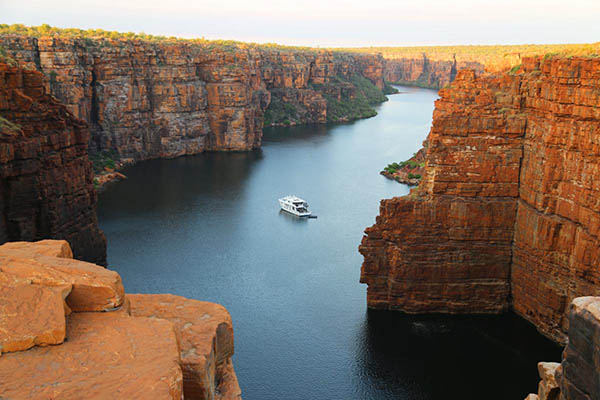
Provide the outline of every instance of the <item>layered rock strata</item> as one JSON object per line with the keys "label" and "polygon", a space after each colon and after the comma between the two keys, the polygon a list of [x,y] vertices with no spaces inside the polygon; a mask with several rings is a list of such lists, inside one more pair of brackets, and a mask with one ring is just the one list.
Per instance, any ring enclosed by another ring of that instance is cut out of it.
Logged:
{"label": "layered rock strata", "polygon": [[241,399],[241,393],[231,361],[233,353],[233,331],[230,316],[222,306],[170,295],[125,295],[119,275],[102,267],[72,259],[68,245],[65,241],[45,241],[36,243],[10,243],[0,246],[0,297],[2,301],[0,317],[0,397],[37,399],[56,398],[140,398],[163,399]]}
{"label": "layered rock strata", "polygon": [[537,326],[540,331],[555,340],[564,342],[568,327],[567,306],[575,297],[600,294],[600,240],[600,188],[597,184],[600,168],[600,59],[574,57],[570,58],[525,59],[519,73],[477,77],[473,70],[459,72],[451,88],[441,90],[436,106],[432,128],[427,140],[426,173],[418,189],[406,197],[383,200],[376,224],[368,229],[359,250],[365,256],[360,281],[368,284],[367,299],[369,307],[401,310],[409,312],[499,312],[510,307]]}
{"label": "layered rock strata", "polygon": [[380,56],[352,54],[316,50],[280,49],[247,45],[219,45],[211,43],[186,41],[156,42],[142,40],[73,38],[53,36],[37,37],[6,35],[0,37],[0,44],[16,59],[42,71],[48,78],[48,89],[76,116],[88,122],[92,133],[90,148],[92,152],[114,152],[118,158],[126,162],[155,158],[164,158],[210,151],[252,150],[260,146],[266,111],[266,125],[283,125],[344,121],[376,115],[371,104],[384,101],[383,60]]}
{"label": "layered rock strata", "polygon": [[104,236],[98,227],[96,213],[96,194],[92,181],[92,171],[87,151],[90,134],[84,122],[76,118],[48,92],[44,76],[37,71],[25,69],[0,61],[0,243],[18,240],[37,240],[46,238],[65,239],[70,243],[75,257],[104,265],[106,254],[106,244]]}

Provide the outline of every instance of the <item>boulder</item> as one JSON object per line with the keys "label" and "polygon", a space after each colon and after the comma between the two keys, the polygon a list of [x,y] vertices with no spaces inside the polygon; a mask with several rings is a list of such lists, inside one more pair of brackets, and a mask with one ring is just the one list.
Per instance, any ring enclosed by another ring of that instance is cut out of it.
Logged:
{"label": "boulder", "polygon": [[117,273],[91,263],[65,258],[32,255],[32,258],[23,258],[13,255],[8,255],[0,253],[0,275],[5,275],[12,280],[22,280],[45,286],[62,286],[67,285],[72,286],[72,290],[66,299],[67,305],[74,311],[82,312],[87,311],[106,311],[122,305],[124,294],[124,289],[120,277]]}
{"label": "boulder", "polygon": [[550,362],[539,362],[538,365],[538,370],[541,380],[538,387],[538,396],[540,400],[558,400],[560,396],[560,390],[559,386],[555,377],[556,370],[560,367],[560,363]]}
{"label": "boulder", "polygon": [[166,319],[173,323],[179,339],[184,380],[184,391],[186,398],[209,399],[235,399],[240,397],[240,389],[230,359],[234,352],[232,323],[230,315],[224,307],[217,304],[189,299],[168,294],[127,294],[130,304],[130,312],[132,316]]}

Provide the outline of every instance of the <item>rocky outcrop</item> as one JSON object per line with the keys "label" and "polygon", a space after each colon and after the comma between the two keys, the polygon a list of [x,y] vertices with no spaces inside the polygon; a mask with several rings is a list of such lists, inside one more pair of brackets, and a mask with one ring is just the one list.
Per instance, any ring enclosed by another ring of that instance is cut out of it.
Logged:
{"label": "rocky outcrop", "polygon": [[[425,159],[426,149],[424,147],[420,149],[409,159],[400,163],[393,163],[388,165],[384,170],[380,172],[385,177],[410,186],[418,186],[425,172]],[[423,144],[426,146],[427,142]]]}
{"label": "rocky outcrop", "polygon": [[384,101],[383,60],[380,56],[344,53],[321,50],[283,49],[241,44],[220,44],[198,41],[171,41],[157,42],[133,39],[74,38],[55,36],[36,37],[5,35],[0,37],[0,44],[16,59],[42,71],[48,78],[47,88],[76,116],[88,122],[92,133],[90,148],[92,152],[114,152],[122,161],[129,162],[155,158],[164,158],[210,151],[250,150],[260,147],[266,111],[266,125],[284,125],[344,121],[376,115],[372,104]]}
{"label": "rocky outcrop", "polygon": [[570,308],[568,339],[568,344],[564,352],[562,361],[558,376],[562,400],[596,399],[600,398],[600,359],[598,355],[600,351],[600,297],[584,297],[574,300]]}
{"label": "rocky outcrop", "polygon": [[87,153],[89,132],[84,122],[76,118],[48,92],[44,76],[36,71],[25,69],[0,61],[0,243],[18,240],[37,240],[46,238],[65,239],[70,243],[75,257],[102,264],[106,263],[106,240],[97,225],[96,208],[96,193],[93,187],[91,166]]}
{"label": "rocky outcrop", "polygon": [[125,295],[119,275],[102,267],[72,259],[69,246],[65,241],[6,243],[0,249],[0,396],[8,398],[44,399],[49,398],[141,398],[164,399],[217,399],[240,400],[241,394],[231,360],[233,353],[233,330],[229,313],[220,305],[169,295]]}
{"label": "rocky outcrop", "polygon": [[538,368],[541,380],[539,385],[537,394],[530,394],[526,400],[588,400],[600,398],[600,360],[597,356],[600,346],[600,297],[582,297],[574,300],[570,306],[569,319],[568,344],[563,354],[562,363],[540,362]]}
{"label": "rocky outcrop", "polygon": [[567,306],[575,297],[600,294],[600,276],[597,267],[600,262],[600,189],[596,182],[600,172],[600,60],[593,58],[526,58],[518,74],[477,77],[472,70],[459,72],[451,88],[441,90],[434,114],[434,120],[427,142],[426,173],[419,187],[407,197],[383,200],[376,224],[367,230],[359,250],[365,256],[360,281],[368,284],[367,300],[370,307],[401,310],[409,312],[499,312],[510,307],[537,326],[540,331],[556,341],[564,342],[568,327]]}
{"label": "rocky outcrop", "polygon": [[188,299],[178,296],[163,294],[159,295],[135,294],[127,296],[130,301],[130,315],[135,316],[159,318],[171,321],[174,325],[180,346],[181,365],[183,372],[183,386],[186,397],[197,399],[241,399],[241,392],[230,360],[234,352],[233,331],[231,319],[226,309],[222,306],[217,304]]}

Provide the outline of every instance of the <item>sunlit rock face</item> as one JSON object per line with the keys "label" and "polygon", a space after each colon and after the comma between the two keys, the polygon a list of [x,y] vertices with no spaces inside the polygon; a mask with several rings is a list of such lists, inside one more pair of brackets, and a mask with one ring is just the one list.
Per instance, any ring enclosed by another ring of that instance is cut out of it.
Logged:
{"label": "sunlit rock face", "polygon": [[0,243],[18,240],[37,240],[46,238],[65,239],[69,242],[75,256],[88,261],[104,264],[106,260],[106,240],[98,227],[96,213],[96,194],[92,181],[92,170],[87,151],[90,134],[85,123],[74,116],[48,92],[44,75],[38,72],[0,62],[0,158]]}
{"label": "sunlit rock face", "polygon": [[367,229],[359,250],[365,257],[360,281],[368,284],[367,302],[370,307],[417,312],[441,312],[458,313],[499,312],[510,307],[537,326],[539,330],[556,341],[564,342],[568,327],[567,306],[575,297],[600,294],[600,185],[600,59],[574,58],[525,59],[518,73],[477,76],[472,70],[459,72],[452,87],[441,90],[427,144],[426,172],[418,189],[406,197],[383,200],[376,224]]}
{"label": "sunlit rock face", "polygon": [[78,39],[62,37],[27,37],[8,35],[0,37],[0,44],[15,58],[44,73],[48,78],[47,89],[76,116],[88,122],[91,131],[90,152],[110,151],[126,162],[157,158],[166,158],[209,151],[231,151],[250,150],[260,147],[266,111],[268,119],[267,125],[301,124],[351,120],[376,115],[371,105],[384,100],[383,59],[379,56],[311,50],[267,48],[244,45],[221,45],[184,41],[168,42],[116,39]]}
{"label": "sunlit rock face", "polygon": [[70,247],[66,241],[45,240],[38,242],[9,242],[0,247],[0,393],[8,398],[22,399],[73,398],[128,398],[226,400],[240,400],[241,393],[231,359],[234,350],[232,320],[226,309],[220,305],[166,294],[156,295],[149,294],[133,295],[125,294],[119,274],[100,266],[73,259]]}

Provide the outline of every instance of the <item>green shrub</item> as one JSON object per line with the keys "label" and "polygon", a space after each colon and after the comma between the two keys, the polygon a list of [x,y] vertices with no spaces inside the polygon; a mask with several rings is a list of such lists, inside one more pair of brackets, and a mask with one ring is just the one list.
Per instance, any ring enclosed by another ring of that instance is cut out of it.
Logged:
{"label": "green shrub", "polygon": [[18,124],[12,122],[5,118],[1,116],[0,117],[0,132],[16,132],[20,130],[21,130],[21,126]]}
{"label": "green shrub", "polygon": [[93,169],[96,174],[102,173],[105,169],[107,167],[112,169],[116,169],[116,163],[115,159],[118,159],[119,157],[117,153],[113,151],[102,151],[95,153],[90,153],[89,157],[92,164]]}

